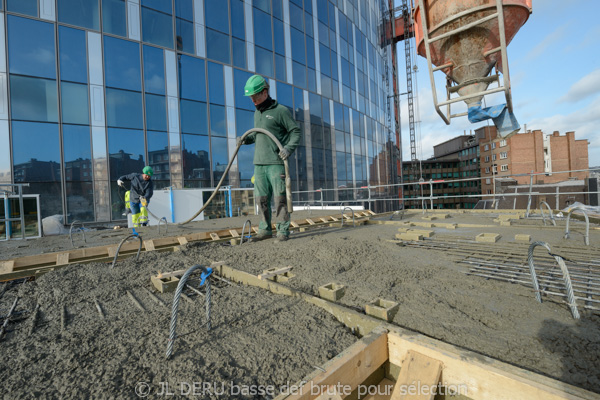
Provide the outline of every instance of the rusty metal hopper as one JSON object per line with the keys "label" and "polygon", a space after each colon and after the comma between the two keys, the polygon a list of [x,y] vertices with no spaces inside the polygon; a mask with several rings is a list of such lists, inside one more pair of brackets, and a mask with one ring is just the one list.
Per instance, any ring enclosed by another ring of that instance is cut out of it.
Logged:
{"label": "rusty metal hopper", "polygon": [[[448,100],[438,104],[435,98],[436,107],[453,103],[455,99],[450,100],[450,95],[456,93],[470,106],[481,101],[483,95],[497,92],[506,91],[508,110],[512,111],[506,54],[506,47],[527,20],[531,11],[532,0],[418,0],[414,12],[415,34],[418,54],[428,59],[433,84],[432,72],[443,71],[449,79],[448,88]],[[500,78],[496,76],[488,76],[494,67],[504,75],[504,88],[497,88],[484,93],[490,83],[496,81],[500,84]],[[449,124],[449,118],[460,115],[449,115],[447,119],[438,111]]]}

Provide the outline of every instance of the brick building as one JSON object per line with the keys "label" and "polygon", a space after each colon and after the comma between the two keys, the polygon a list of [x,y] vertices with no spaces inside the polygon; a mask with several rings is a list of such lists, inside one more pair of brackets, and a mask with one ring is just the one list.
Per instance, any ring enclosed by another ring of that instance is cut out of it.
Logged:
{"label": "brick building", "polygon": [[490,194],[494,192],[493,188],[494,180],[500,177],[513,177],[518,185],[529,184],[531,170],[535,173],[546,173],[542,175],[534,175],[533,184],[551,184],[571,180],[585,180],[589,175],[587,171],[581,172],[556,173],[562,171],[588,169],[588,139],[576,140],[574,131],[568,132],[562,137],[557,130],[551,135],[545,135],[540,129],[517,134],[507,139],[499,139],[495,126],[486,126],[475,131],[480,147],[480,163],[482,182],[482,194]]}

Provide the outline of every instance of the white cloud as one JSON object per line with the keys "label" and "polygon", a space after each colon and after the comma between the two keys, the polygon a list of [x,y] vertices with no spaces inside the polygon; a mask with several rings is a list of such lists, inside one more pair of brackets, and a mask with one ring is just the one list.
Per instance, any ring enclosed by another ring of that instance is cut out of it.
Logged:
{"label": "white cloud", "polygon": [[582,78],[570,87],[570,88],[566,95],[562,96],[558,101],[559,103],[568,102],[577,102],[582,100],[588,97],[596,94],[600,92],[600,67]]}
{"label": "white cloud", "polygon": [[546,51],[548,47],[553,46],[562,38],[566,36],[568,32],[567,28],[571,25],[570,21],[560,26],[548,35],[531,50],[525,59],[526,63],[529,63],[534,60],[541,55]]}

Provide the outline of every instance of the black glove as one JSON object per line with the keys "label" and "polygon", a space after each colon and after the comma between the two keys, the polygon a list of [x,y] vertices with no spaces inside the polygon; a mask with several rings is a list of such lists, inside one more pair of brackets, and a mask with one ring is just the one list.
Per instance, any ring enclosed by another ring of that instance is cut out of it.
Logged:
{"label": "black glove", "polygon": [[237,137],[236,144],[238,147],[244,144],[245,144],[246,139],[242,137]]}
{"label": "black glove", "polygon": [[289,150],[284,147],[279,153],[279,157],[283,160],[286,160],[290,155],[291,154]]}

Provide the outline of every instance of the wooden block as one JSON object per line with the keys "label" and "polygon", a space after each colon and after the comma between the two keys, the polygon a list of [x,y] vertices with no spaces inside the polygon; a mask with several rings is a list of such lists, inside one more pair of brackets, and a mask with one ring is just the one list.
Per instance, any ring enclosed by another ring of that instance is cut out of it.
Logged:
{"label": "wooden block", "polygon": [[430,215],[432,216],[426,216],[422,217],[422,219],[431,221],[432,220],[438,219],[438,217],[436,216]]}
{"label": "wooden block", "polygon": [[14,264],[15,263],[14,260],[7,260],[9,261],[4,261],[0,262],[0,274],[9,273],[13,272]]}
{"label": "wooden block", "polygon": [[264,280],[289,271],[293,268],[290,266],[286,267],[280,268],[273,268],[266,270],[261,274],[257,275],[259,279]]}
{"label": "wooden block", "polygon": [[319,287],[319,296],[324,299],[332,301],[336,301],[343,297],[345,293],[345,286],[340,284],[334,283],[333,282]]}
{"label": "wooden block", "polygon": [[370,303],[365,306],[365,312],[369,315],[373,316],[377,318],[385,320],[389,322],[392,321],[399,307],[399,303],[392,301],[379,298],[374,301]]}
{"label": "wooden block", "polygon": [[335,217],[331,216],[330,219],[331,217],[332,221],[339,221],[339,219]]}
{"label": "wooden block", "polygon": [[114,257],[116,254],[118,246],[112,246],[107,248],[109,258],[110,257]]}
{"label": "wooden block", "polygon": [[236,231],[238,230],[229,230],[230,233],[232,237],[236,238],[240,236],[238,232]]}
{"label": "wooden block", "polygon": [[[391,397],[392,400],[433,400],[435,391],[431,389],[436,388],[439,382],[442,370],[442,363],[439,361],[412,350],[409,350],[403,363]],[[423,390],[426,386],[428,390]],[[409,390],[413,388],[412,392]]]}
{"label": "wooden block", "polygon": [[258,227],[252,227],[252,231],[255,233],[258,233],[259,230]]}
{"label": "wooden block", "polygon": [[210,236],[212,239],[213,240],[220,240],[220,238],[218,234],[213,232],[212,233],[211,231]]}
{"label": "wooden block", "polygon": [[414,233],[422,235],[423,237],[427,237],[428,238],[433,236],[435,232],[430,230],[425,230],[411,229],[407,232],[410,233]]}
{"label": "wooden block", "polygon": [[236,238],[231,238],[230,240],[230,244],[233,246],[239,245],[240,241],[240,239]]}
{"label": "wooden block", "polygon": [[306,222],[311,225],[315,225],[316,223],[314,221],[310,219],[306,219]]}
{"label": "wooden block", "polygon": [[423,235],[418,233],[404,232],[406,233],[400,233],[395,235],[396,239],[415,241],[419,241],[423,239]]}
{"label": "wooden block", "polygon": [[144,243],[144,248],[148,251],[154,251],[155,249],[155,245],[153,240],[145,240]]}
{"label": "wooden block", "polygon": [[180,245],[184,245],[188,243],[188,239],[187,241],[186,237],[178,237],[177,239]]}
{"label": "wooden block", "polygon": [[180,280],[178,277],[172,275],[170,276],[164,276],[167,274],[163,274],[160,278],[157,276],[151,276],[151,281],[155,288],[162,293],[172,292],[176,290]]}
{"label": "wooden block", "polygon": [[372,386],[377,386],[377,390],[371,389],[376,394],[367,395],[367,397],[363,397],[362,400],[389,400],[395,385],[395,382],[389,379],[385,378],[376,385]]}
{"label": "wooden block", "polygon": [[292,221],[291,220],[290,225],[295,228],[299,227],[298,223],[294,222],[296,221]]}
{"label": "wooden block", "polygon": [[70,254],[67,252],[63,253],[61,253],[57,254],[56,266],[57,265],[65,265],[69,264],[69,258]]}
{"label": "wooden block", "polygon": [[501,221],[500,224],[502,226],[511,226],[512,222],[511,220],[507,220],[505,221]]}
{"label": "wooden block", "polygon": [[531,240],[531,235],[523,234],[516,234],[515,236],[515,240],[519,242],[524,242],[529,243]]}
{"label": "wooden block", "polygon": [[492,243],[496,243],[501,237],[501,234],[489,233],[482,233],[478,235],[475,237],[476,242]]}
{"label": "wooden block", "polygon": [[318,218],[323,222],[329,222],[329,219],[325,217],[320,217],[322,218]]}
{"label": "wooden block", "polygon": [[297,276],[289,271],[287,272],[282,273],[284,274],[275,275],[277,276],[273,277],[273,280],[280,283],[284,283],[287,282],[293,278]]}

